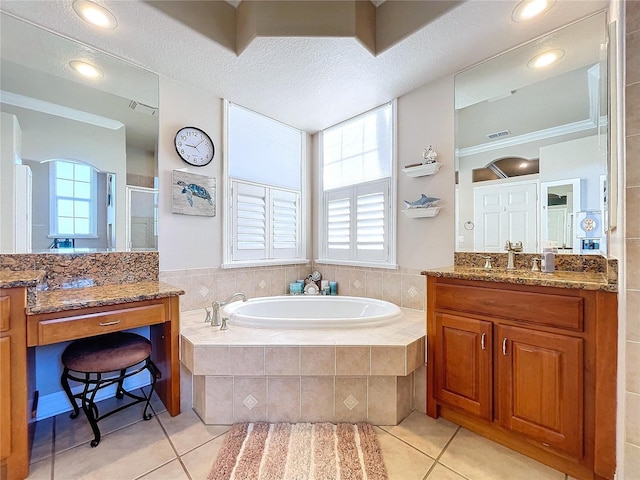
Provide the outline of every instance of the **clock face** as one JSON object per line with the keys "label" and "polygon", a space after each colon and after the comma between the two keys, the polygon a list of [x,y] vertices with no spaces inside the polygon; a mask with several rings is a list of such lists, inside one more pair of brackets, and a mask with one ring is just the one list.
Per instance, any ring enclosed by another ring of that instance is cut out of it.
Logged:
{"label": "clock face", "polygon": [[204,166],[211,162],[215,153],[214,145],[211,139],[205,132],[198,128],[192,127],[184,127],[178,131],[175,137],[175,147],[178,154],[184,161],[193,166]]}

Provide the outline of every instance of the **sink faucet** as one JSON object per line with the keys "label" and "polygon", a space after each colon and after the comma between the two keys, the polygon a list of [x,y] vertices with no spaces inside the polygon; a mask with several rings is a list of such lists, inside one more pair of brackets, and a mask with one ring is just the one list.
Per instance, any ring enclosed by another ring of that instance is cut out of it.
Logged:
{"label": "sink faucet", "polygon": [[515,270],[515,253],[523,251],[522,241],[517,242],[513,243],[507,240],[505,245],[505,249],[508,253],[508,260],[506,270]]}
{"label": "sink faucet", "polygon": [[226,305],[232,301],[236,297],[241,297],[243,302],[247,301],[246,295],[240,292],[236,292],[223,301],[215,301],[212,303],[213,313],[213,317],[211,320],[211,326],[222,326],[222,320],[220,314],[220,308]]}

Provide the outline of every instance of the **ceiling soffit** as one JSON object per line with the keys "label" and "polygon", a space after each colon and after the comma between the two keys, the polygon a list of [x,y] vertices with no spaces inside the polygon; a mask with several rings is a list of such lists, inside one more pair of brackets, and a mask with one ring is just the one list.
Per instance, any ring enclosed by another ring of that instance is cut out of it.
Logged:
{"label": "ceiling soffit", "polygon": [[147,0],[147,3],[185,25],[239,55],[258,37],[291,37],[354,38],[368,51],[375,56],[391,47],[455,7],[463,1],[423,1],[399,0],[382,2],[376,7],[372,2],[359,0],[311,0],[307,1],[291,0],[244,0],[235,7],[228,2],[192,0]]}

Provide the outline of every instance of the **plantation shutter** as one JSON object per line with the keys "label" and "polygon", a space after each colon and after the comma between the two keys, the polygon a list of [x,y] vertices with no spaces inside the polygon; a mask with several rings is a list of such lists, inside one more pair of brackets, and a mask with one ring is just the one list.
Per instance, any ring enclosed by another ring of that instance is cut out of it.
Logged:
{"label": "plantation shutter", "polygon": [[233,245],[232,260],[253,260],[266,258],[267,252],[267,189],[263,186],[259,186],[236,181],[232,183],[232,209],[237,213],[233,217],[232,233],[233,237]]}
{"label": "plantation shutter", "polygon": [[232,233],[233,241],[232,260],[253,260],[295,258],[299,253],[300,219],[300,196],[298,192],[261,185],[253,184],[235,180],[232,184],[232,208],[237,214],[233,216]]}
{"label": "plantation shutter", "polygon": [[389,248],[388,244],[389,204],[390,191],[389,180],[388,179],[352,188],[346,188],[325,193],[325,202],[326,218],[325,229],[327,237],[326,250],[327,258],[338,259],[353,259],[361,261],[382,261],[386,260]]}
{"label": "plantation shutter", "polygon": [[271,258],[294,258],[298,257],[299,217],[299,210],[300,196],[298,192],[287,191],[274,188],[270,189],[271,197],[272,239],[271,246],[272,244]]}
{"label": "plantation shutter", "polygon": [[351,227],[352,215],[351,211],[352,199],[351,191],[348,189],[331,192],[325,195],[325,210],[326,254],[327,258],[346,259],[350,258],[351,252]]}
{"label": "plantation shutter", "polygon": [[381,261],[387,258],[388,215],[389,195],[388,180],[362,186],[355,189],[356,217],[355,221],[356,241],[356,259]]}

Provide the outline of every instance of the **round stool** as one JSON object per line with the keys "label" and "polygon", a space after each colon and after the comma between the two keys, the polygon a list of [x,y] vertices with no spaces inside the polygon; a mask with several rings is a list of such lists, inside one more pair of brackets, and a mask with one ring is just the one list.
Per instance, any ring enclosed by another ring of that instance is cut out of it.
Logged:
{"label": "round stool", "polygon": [[[61,379],[61,384],[73,407],[73,411],[70,416],[74,420],[79,414],[79,408],[75,399],[79,399],[83,410],[90,424],[95,437],[90,446],[95,447],[99,444],[101,437],[97,422],[124,409],[142,402],[147,402],[143,411],[143,420],[149,420],[152,415],[147,413],[150,400],[155,388],[156,380],[162,375],[150,359],[151,351],[151,342],[138,334],[126,332],[116,332],[103,335],[81,339],[73,342],[66,347],[61,357],[64,368]],[[122,399],[125,395],[134,400],[100,416],[94,399],[98,391],[117,383],[116,398]],[[147,370],[151,376],[151,390],[146,398],[130,393],[123,388],[124,380],[143,371]],[[82,392],[74,395],[69,385],[69,379],[85,385]]]}

